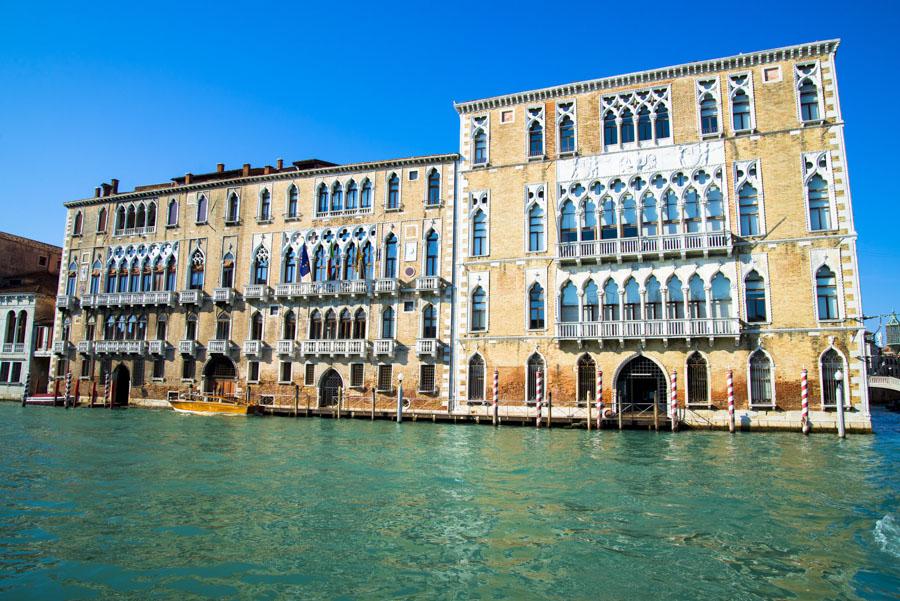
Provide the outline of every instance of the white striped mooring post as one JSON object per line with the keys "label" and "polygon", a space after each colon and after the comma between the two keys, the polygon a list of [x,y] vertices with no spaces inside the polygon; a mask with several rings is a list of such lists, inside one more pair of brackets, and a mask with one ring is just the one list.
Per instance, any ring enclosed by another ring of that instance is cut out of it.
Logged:
{"label": "white striped mooring post", "polygon": [[493,425],[496,426],[499,424],[499,417],[498,392],[499,378],[498,369],[495,369],[493,373],[493,385],[492,398],[493,406],[492,410],[493,416]]}
{"label": "white striped mooring post", "polygon": [[108,370],[104,378],[104,390],[103,388],[104,405],[110,404],[110,375]]}
{"label": "white striped mooring post", "polygon": [[72,379],[71,371],[67,371],[65,377],[65,388],[64,407],[69,409],[69,402],[71,391],[71,377]]}
{"label": "white striped mooring post", "polygon": [[801,432],[805,435],[809,434],[810,428],[808,414],[808,374],[807,369],[801,369]]}
{"label": "white striped mooring post", "polygon": [[677,429],[678,410],[677,389],[677,372],[673,369],[671,373],[671,423],[672,431],[676,431]]}
{"label": "white striped mooring post", "polygon": [[734,391],[733,380],[733,371],[729,369],[727,377],[727,388],[728,406],[729,428],[729,432],[734,433],[735,429]]}
{"label": "white striped mooring post", "polygon": [[538,370],[536,373],[536,427],[541,427],[541,412],[543,393],[542,370]]}
{"label": "white striped mooring post", "polygon": [[596,423],[597,430],[601,429],[603,408],[602,392],[603,386],[603,374],[602,370],[598,369],[597,374],[596,403],[597,412]]}
{"label": "white striped mooring post", "polygon": [[23,408],[26,405],[28,396],[29,396],[29,392],[31,387],[31,376],[30,371],[26,376],[24,390],[23,388],[22,403]]}

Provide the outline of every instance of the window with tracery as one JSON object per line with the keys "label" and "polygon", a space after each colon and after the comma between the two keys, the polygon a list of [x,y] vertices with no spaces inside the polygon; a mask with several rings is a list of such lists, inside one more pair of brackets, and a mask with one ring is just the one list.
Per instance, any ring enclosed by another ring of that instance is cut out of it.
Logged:
{"label": "window with tracery", "polygon": [[601,97],[601,114],[603,142],[606,147],[616,146],[621,147],[635,142],[652,144],[671,141],[670,112],[670,88],[653,88]]}

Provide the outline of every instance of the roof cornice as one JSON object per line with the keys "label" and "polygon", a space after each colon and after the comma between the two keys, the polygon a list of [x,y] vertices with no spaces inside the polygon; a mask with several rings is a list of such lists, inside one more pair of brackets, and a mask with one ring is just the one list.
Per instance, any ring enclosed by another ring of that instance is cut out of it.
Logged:
{"label": "roof cornice", "polygon": [[536,102],[606,89],[637,85],[649,84],[681,77],[743,68],[780,61],[835,53],[840,43],[840,39],[832,39],[701,61],[566,84],[545,88],[456,103],[454,107],[459,114],[467,114],[529,102]]}
{"label": "roof cornice", "polygon": [[94,197],[66,202],[64,206],[68,208],[82,207],[141,198],[154,198],[174,194],[181,194],[192,191],[200,191],[215,188],[252,184],[267,181],[277,181],[346,173],[355,173],[375,170],[417,166],[425,166],[436,163],[452,162],[460,158],[457,153],[426,155],[396,159],[357,163],[297,171],[293,170],[276,173],[199,182],[183,185],[128,192],[100,197]]}

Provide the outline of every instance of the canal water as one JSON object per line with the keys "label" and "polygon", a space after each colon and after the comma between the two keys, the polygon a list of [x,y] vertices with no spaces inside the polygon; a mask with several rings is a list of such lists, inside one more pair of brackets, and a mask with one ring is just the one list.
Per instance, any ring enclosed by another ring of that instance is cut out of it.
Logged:
{"label": "canal water", "polygon": [[900,420],[896,414],[876,414],[877,435],[839,439],[831,435],[628,432],[555,430],[314,419],[197,417],[165,411],[38,408],[1,403],[0,416],[0,598],[170,599],[383,598],[511,599],[894,598],[900,588]]}

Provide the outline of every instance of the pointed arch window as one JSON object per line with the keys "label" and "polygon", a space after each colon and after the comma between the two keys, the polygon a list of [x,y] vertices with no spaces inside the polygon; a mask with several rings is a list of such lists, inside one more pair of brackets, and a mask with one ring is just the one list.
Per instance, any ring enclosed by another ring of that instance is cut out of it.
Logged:
{"label": "pointed arch window", "polygon": [[126,229],[130,230],[136,227],[136,210],[135,206],[131,205],[127,208],[126,219]]}
{"label": "pointed arch window", "polygon": [[635,141],[635,135],[633,118],[633,114],[629,109],[625,109],[622,114],[621,131],[621,141],[623,144],[630,143]]}
{"label": "pointed arch window", "polygon": [[560,296],[560,310],[559,321],[564,322],[578,322],[579,302],[576,285],[569,280],[562,288]]}
{"label": "pointed arch window", "polygon": [[642,319],[641,312],[641,306],[639,285],[632,276],[626,283],[624,289],[624,319],[634,321]]}
{"label": "pointed arch window", "polygon": [[167,262],[166,273],[166,278],[165,287],[166,291],[174,291],[176,284],[176,263],[174,257],[169,257]]}
{"label": "pointed arch window", "polygon": [[[820,372],[822,391],[822,398],[823,406],[832,408],[837,406],[839,395],[839,382],[836,377],[837,372],[844,370],[843,360],[838,352],[832,348],[825,352],[821,357]],[[842,401],[846,404],[846,394],[841,390]]]}
{"label": "pointed arch window", "polygon": [[332,187],[331,202],[331,210],[336,212],[343,211],[343,188],[339,182],[335,182]]}
{"label": "pointed arch window", "polygon": [[178,203],[176,199],[171,199],[168,204],[167,211],[167,221],[166,225],[171,227],[177,225],[178,221]]}
{"label": "pointed arch window", "polygon": [[292,283],[295,281],[297,264],[296,258],[296,254],[293,248],[289,248],[285,254],[283,265],[283,283]]}
{"label": "pointed arch window", "polygon": [[830,202],[827,183],[819,174],[815,174],[807,184],[807,192],[809,212],[810,228],[813,231],[831,230],[830,209]]}
{"label": "pointed arch window", "polygon": [[529,316],[528,327],[533,330],[538,329],[543,329],[545,326],[545,304],[544,291],[539,283],[534,283],[529,290]]}
{"label": "pointed arch window", "polygon": [[189,313],[186,318],[185,339],[190,340],[195,340],[197,333],[197,318],[196,314]]}
{"label": "pointed arch window", "polygon": [[699,196],[694,188],[689,188],[684,195],[684,211],[685,231],[688,233],[696,233],[701,231],[702,227],[702,219],[700,209],[700,201]]}
{"label": "pointed arch window", "polygon": [[606,145],[613,145],[618,143],[618,128],[616,120],[616,116],[613,111],[607,111],[603,119],[603,123],[604,141]]}
{"label": "pointed arch window", "polygon": [[269,263],[269,254],[268,250],[261,246],[256,253],[253,264],[253,284],[258,285],[263,285],[267,284]]}
{"label": "pointed arch window", "polygon": [[90,284],[90,294],[95,294],[99,293],[101,276],[102,270],[102,264],[98,258],[92,265],[92,270]]}
{"label": "pointed arch window", "polygon": [[387,209],[398,209],[400,205],[399,194],[400,181],[398,176],[396,174],[392,173],[388,181]]}
{"label": "pointed arch window", "polygon": [[712,318],[730,318],[732,315],[732,307],[731,284],[730,280],[720,272],[713,277],[711,284],[711,292]]}
{"label": "pointed arch window", "polygon": [[336,281],[340,279],[341,275],[341,267],[342,263],[341,256],[342,255],[341,250],[336,242],[331,244],[328,265],[328,281]]}
{"label": "pointed arch window", "polygon": [[622,215],[621,220],[621,230],[623,238],[633,238],[638,236],[638,230],[637,207],[635,199],[629,194],[622,199],[621,204]]}
{"label": "pointed arch window", "polygon": [[560,148],[560,153],[571,153],[575,151],[575,125],[573,120],[567,115],[560,120],[559,126]]}
{"label": "pointed arch window", "polygon": [[641,232],[644,237],[655,237],[658,233],[658,225],[659,217],[655,197],[649,193],[642,198],[641,217]]}
{"label": "pointed arch window", "polygon": [[221,281],[221,287],[226,288],[232,288],[234,285],[234,257],[232,253],[229,252],[225,254],[222,262]]}
{"label": "pointed arch window", "polygon": [[16,315],[14,311],[11,310],[7,312],[6,321],[6,330],[4,340],[4,344],[13,344],[15,340],[16,330]]}
{"label": "pointed arch window", "polygon": [[664,195],[663,217],[664,219],[664,234],[670,234],[679,233],[680,220],[679,220],[678,197],[673,191],[669,190]]}
{"label": "pointed arch window", "polygon": [[74,296],[76,287],[77,277],[77,264],[73,261],[69,266],[66,284],[65,294],[68,296]]}
{"label": "pointed arch window", "polygon": [[600,301],[599,288],[593,280],[589,280],[584,288],[582,312],[582,320],[586,322],[594,322],[600,320]]}
{"label": "pointed arch window", "polygon": [[83,215],[81,211],[76,211],[73,222],[72,235],[75,236],[80,236],[82,233],[83,219]]}
{"label": "pointed arch window", "polygon": [[392,307],[387,307],[382,311],[381,330],[381,337],[385,339],[390,339],[394,338],[395,332],[395,314]]}
{"label": "pointed arch window", "polygon": [[535,204],[529,209],[528,216],[528,233],[529,237],[528,248],[528,252],[539,252],[544,250],[544,211],[540,205]]}
{"label": "pointed arch window", "polygon": [[135,226],[138,229],[146,227],[146,210],[143,202],[137,206]]}
{"label": "pointed arch window", "polygon": [[816,271],[816,289],[818,320],[833,320],[838,319],[838,308],[837,285],[835,274],[829,267],[823,265]]}
{"label": "pointed arch window", "polygon": [[293,340],[296,336],[296,315],[293,310],[288,310],[285,314],[283,319],[282,334],[283,339],[288,340]]}
{"label": "pointed arch window", "polygon": [[345,207],[348,210],[356,210],[358,203],[358,187],[355,181],[351,179],[348,184],[347,189]]}
{"label": "pointed arch window", "polygon": [[271,208],[271,194],[267,188],[263,188],[260,194],[259,211],[259,219],[262,221],[267,221],[272,219]]}
{"label": "pointed arch window", "polygon": [[470,358],[468,366],[468,383],[467,400],[471,402],[485,401],[485,366],[483,358],[479,354],[475,354]]}
{"label": "pointed arch window", "polygon": [[703,96],[700,105],[701,133],[704,135],[711,134],[715,134],[719,132],[718,119],[718,106],[714,97],[709,94]]}
{"label": "pointed arch window", "polygon": [[487,163],[487,137],[486,132],[482,129],[478,129],[473,138],[473,161],[475,165],[483,165]]}
{"label": "pointed arch window", "polygon": [[578,226],[576,216],[576,209],[574,203],[570,200],[566,200],[563,205],[560,215],[560,243],[567,243],[576,242],[578,239]]}
{"label": "pointed arch window", "polygon": [[436,231],[431,230],[426,238],[425,276],[431,277],[433,276],[437,276],[439,272],[438,258],[439,252],[439,237]]}
{"label": "pointed arch window", "polygon": [[759,235],[759,209],[757,189],[748,183],[744,183],[739,190],[739,207],[740,227],[741,235],[746,236],[754,236]]}
{"label": "pointed arch window", "polygon": [[582,205],[581,226],[581,241],[592,241],[596,239],[597,235],[597,213],[595,203],[590,199],[586,199]]}
{"label": "pointed arch window", "polygon": [[337,335],[337,321],[335,312],[330,309],[325,314],[323,334],[323,339],[335,339]]}
{"label": "pointed arch window", "polygon": [[327,281],[327,261],[325,251],[322,246],[318,246],[314,252],[313,261],[313,280],[318,282]]}
{"label": "pointed arch window", "polygon": [[385,245],[384,276],[386,278],[396,278],[397,276],[398,245],[397,240],[394,234],[390,234],[386,240]]}
{"label": "pointed arch window", "polygon": [[707,318],[706,293],[703,281],[699,276],[695,274],[689,280],[689,304],[690,317],[696,319]]}
{"label": "pointed arch window", "polygon": [[126,228],[126,214],[124,206],[119,206],[116,212],[115,229],[117,233]]}
{"label": "pointed arch window", "polygon": [[668,108],[663,104],[659,104],[656,108],[656,117],[654,125],[655,129],[655,136],[657,140],[670,137],[670,128]]}
{"label": "pointed arch window", "polygon": [[229,313],[225,312],[218,313],[216,324],[216,340],[230,340],[230,332],[231,318]]}
{"label": "pointed arch window", "polygon": [[352,339],[364,339],[366,336],[366,313],[361,307],[355,311],[353,322],[353,328]]}
{"label": "pointed arch window", "polygon": [[145,258],[141,266],[141,285],[140,287],[141,291],[147,292],[152,290],[152,271],[150,265],[149,259]]}
{"label": "pointed arch window", "polygon": [[202,290],[204,281],[204,275],[205,257],[200,249],[196,249],[192,255],[191,261],[190,274],[189,289],[194,290]]}
{"label": "pointed arch window", "polygon": [[422,338],[429,339],[437,339],[437,311],[434,305],[430,304],[427,304],[422,313]]}
{"label": "pointed arch window", "polygon": [[724,225],[725,221],[723,196],[719,188],[715,186],[711,186],[708,190],[706,196],[706,219],[707,231],[712,232],[720,232],[724,230]]}
{"label": "pointed arch window", "polygon": [[351,338],[353,321],[349,310],[345,308],[341,312],[339,318],[338,338],[343,340]]}
{"label": "pointed arch window", "polygon": [[667,288],[666,314],[667,319],[682,319],[685,317],[684,308],[684,292],[681,280],[677,277],[673,277],[668,281]]}
{"label": "pointed arch window", "polygon": [[203,224],[207,222],[208,214],[208,202],[206,196],[201,194],[198,198],[196,216],[196,224]]}
{"label": "pointed arch window", "polygon": [[767,322],[766,296],[764,280],[756,270],[752,270],[745,278],[745,296],[747,316],[747,321],[751,323]]}
{"label": "pointed arch window", "polygon": [[262,314],[258,311],[254,311],[251,317],[250,332],[250,339],[257,341],[262,340],[263,336],[263,319]]}
{"label": "pointed arch window", "polygon": [[97,231],[98,233],[105,232],[107,225],[107,209],[102,206],[98,214]]}
{"label": "pointed arch window", "polygon": [[328,190],[325,184],[323,183],[318,186],[317,201],[317,214],[323,214],[327,213],[329,209],[328,196]]}
{"label": "pointed arch window", "polygon": [[[543,401],[545,396],[546,386],[544,375],[544,361],[539,355],[535,353],[528,359],[526,369],[527,376],[526,391],[526,399],[528,403],[534,403],[538,401]],[[538,390],[537,381],[539,377],[542,381],[540,399],[538,396]]]}
{"label": "pointed arch window", "polygon": [[366,179],[363,184],[361,193],[360,202],[360,207],[363,209],[369,209],[372,205],[372,185],[370,181]]}
{"label": "pointed arch window", "polygon": [[471,319],[471,331],[478,332],[486,331],[487,321],[487,295],[485,291],[481,286],[477,286],[472,294]]}
{"label": "pointed arch window", "polygon": [[309,329],[308,336],[310,340],[318,340],[322,338],[322,320],[320,312],[316,309],[310,314],[309,323]]}
{"label": "pointed arch window", "polygon": [[533,120],[528,129],[529,151],[529,157],[540,157],[544,154],[543,145],[543,126],[539,120]]}
{"label": "pointed arch window", "polygon": [[344,280],[356,280],[360,278],[360,275],[357,269],[359,265],[358,254],[358,250],[352,242],[346,246],[344,253]]}
{"label": "pointed arch window", "polygon": [[746,92],[741,89],[736,92],[732,97],[733,129],[738,132],[752,129],[751,112],[751,105],[750,98]]}
{"label": "pointed arch window", "polygon": [[152,270],[152,291],[162,291],[165,287],[165,275],[161,257],[157,256],[153,261]]}
{"label": "pointed arch window", "polygon": [[155,202],[149,202],[147,210],[146,227],[149,228],[155,229],[156,223],[157,206]]}
{"label": "pointed arch window", "polygon": [[709,392],[707,363],[704,357],[696,351],[688,357],[686,365],[687,369],[687,401],[689,405],[699,405],[704,406],[709,404]]}
{"label": "pointed arch window", "polygon": [[432,168],[429,172],[427,183],[427,204],[430,206],[434,206],[439,205],[441,201],[440,196],[440,174],[436,168]]}
{"label": "pointed arch window", "polygon": [[751,356],[749,362],[750,396],[750,402],[751,406],[771,406],[773,402],[772,377],[772,368],[770,358],[761,350],[757,350]]}
{"label": "pointed arch window", "polygon": [[367,242],[362,248],[362,258],[363,270],[361,276],[365,279],[372,279],[374,276],[374,251],[371,242]]}
{"label": "pointed arch window", "polygon": [[653,139],[653,129],[649,109],[646,107],[642,107],[638,113],[638,137],[639,141],[648,141]]}
{"label": "pointed arch window", "polygon": [[228,223],[238,223],[239,219],[240,203],[239,197],[235,192],[231,192],[228,196],[227,206],[226,221]]}
{"label": "pointed arch window", "polygon": [[662,296],[660,283],[655,276],[651,276],[647,281],[645,287],[646,292],[645,307],[645,320],[659,320],[663,318],[662,305]]}
{"label": "pointed arch window", "polygon": [[601,231],[601,240],[614,239],[618,237],[618,233],[616,205],[612,198],[607,197],[602,200]]}
{"label": "pointed arch window", "polygon": [[804,79],[801,83],[799,90],[801,118],[804,122],[818,121],[820,119],[818,95],[818,90],[815,84],[809,79]]}
{"label": "pointed arch window", "polygon": [[286,218],[293,219],[298,217],[299,195],[298,188],[294,185],[292,183],[288,189],[287,199]]}
{"label": "pointed arch window", "polygon": [[620,298],[618,285],[614,280],[609,279],[604,286],[603,291],[603,321],[619,321],[621,317],[620,310]]}

